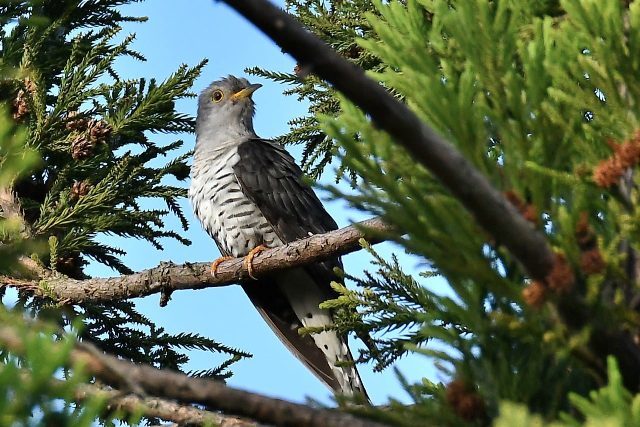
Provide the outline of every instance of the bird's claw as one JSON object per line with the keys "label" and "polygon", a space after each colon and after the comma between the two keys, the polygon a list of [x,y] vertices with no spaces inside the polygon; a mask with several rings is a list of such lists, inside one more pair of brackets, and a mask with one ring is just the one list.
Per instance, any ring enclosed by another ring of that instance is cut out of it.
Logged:
{"label": "bird's claw", "polygon": [[268,249],[265,245],[261,244],[250,251],[246,256],[243,261],[248,273],[249,277],[255,280],[259,280],[253,275],[254,268],[252,263],[255,256],[259,253],[267,249]]}
{"label": "bird's claw", "polygon": [[215,279],[217,275],[217,271],[219,264],[225,261],[230,259],[234,259],[234,257],[228,256],[222,256],[212,262],[210,269],[211,269],[211,274]]}

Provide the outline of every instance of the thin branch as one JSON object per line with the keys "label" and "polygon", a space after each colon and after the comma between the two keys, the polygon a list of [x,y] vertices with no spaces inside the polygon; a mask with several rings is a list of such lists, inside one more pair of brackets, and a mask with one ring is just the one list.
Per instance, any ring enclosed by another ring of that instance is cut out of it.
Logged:
{"label": "thin branch", "polygon": [[[199,289],[229,285],[248,278],[248,273],[242,257],[220,263],[215,277],[211,276],[209,263],[198,263],[178,265],[170,263],[163,263],[157,267],[137,273],[109,278],[98,278],[82,280],[48,277],[41,282],[4,277],[0,279],[0,283],[31,292],[38,296],[51,298],[65,303],[104,302],[146,296],[157,293],[167,295],[176,290]],[[389,238],[390,227],[379,218],[374,218],[344,228],[320,235],[316,235],[279,247],[266,250],[260,253],[253,259],[254,275],[259,276],[360,250],[359,240],[364,238],[371,243],[378,243]]]}
{"label": "thin branch", "polygon": [[[147,395],[165,398],[188,404],[200,404],[212,409],[273,425],[308,427],[383,427],[383,425],[334,410],[318,409],[229,387],[222,382],[191,377],[174,371],[157,369],[151,366],[134,364],[103,353],[93,345],[86,343],[80,343],[71,351],[68,367],[79,367],[109,385],[129,392],[132,384]],[[12,352],[24,355],[27,338],[23,338],[14,326],[4,325],[0,327],[0,345]],[[35,334],[39,332],[34,328],[26,333]]]}
{"label": "thin branch", "polygon": [[336,53],[326,44],[307,30],[294,18],[266,0],[223,0],[259,28],[285,51],[293,56],[301,67],[326,80],[372,117],[375,124],[388,133],[441,181],[475,217],[479,224],[518,259],[533,278],[544,280],[551,269],[553,261],[552,252],[543,235],[535,230],[469,161],[452,145],[425,124],[404,104],[393,97],[380,84],[365,76],[364,71]]}
{"label": "thin branch", "polygon": [[[258,427],[257,423],[236,417],[199,409],[195,407],[181,404],[165,399],[146,397],[142,397],[132,394],[124,395],[116,390],[103,388],[90,384],[81,384],[74,393],[74,398],[78,404],[95,397],[107,400],[107,411],[119,410],[129,414],[138,414],[142,413],[147,417],[153,417],[183,425],[195,426],[200,425],[213,425],[223,427]],[[62,383],[59,379],[54,381]]]}
{"label": "thin branch", "polygon": [[[132,394],[124,394],[120,391],[109,387],[81,383],[74,386],[73,400],[78,403],[83,403],[92,399],[98,399],[106,402],[105,412],[119,411],[127,415],[136,415],[143,414],[147,417],[153,417],[187,426],[212,425],[223,427],[262,427],[256,422],[241,418],[208,411],[189,405],[180,404],[170,400],[152,397],[145,397]],[[68,386],[66,380],[52,379],[50,383],[51,390],[66,390]],[[22,381],[32,381],[32,373],[22,367],[20,377]]]}

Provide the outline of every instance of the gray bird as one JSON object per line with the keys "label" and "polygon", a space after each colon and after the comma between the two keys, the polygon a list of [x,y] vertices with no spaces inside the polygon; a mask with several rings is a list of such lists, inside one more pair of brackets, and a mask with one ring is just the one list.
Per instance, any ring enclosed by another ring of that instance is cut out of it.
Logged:
{"label": "gray bird", "polygon": [[[200,94],[196,124],[196,141],[189,196],[196,215],[208,233],[215,241],[223,257],[212,264],[213,275],[219,262],[227,257],[244,256],[250,275],[253,276],[251,261],[255,254],[266,247],[274,247],[313,235],[337,229],[336,223],[326,211],[313,190],[302,181],[302,172],[293,159],[280,144],[258,137],[253,128],[254,104],[251,95],[262,85],[249,83],[246,79],[230,76],[213,83]],[[329,261],[292,269],[266,277],[242,283],[242,287],[257,310],[287,348],[311,370],[318,378],[337,393],[348,395],[367,395],[355,366],[349,363],[336,366],[336,362],[353,362],[346,338],[332,331],[302,336],[298,332],[298,328],[327,326],[332,324],[331,311],[319,309],[319,303],[337,296],[330,286],[330,282],[337,279],[332,271],[334,267],[342,267],[340,259],[336,258]]]}

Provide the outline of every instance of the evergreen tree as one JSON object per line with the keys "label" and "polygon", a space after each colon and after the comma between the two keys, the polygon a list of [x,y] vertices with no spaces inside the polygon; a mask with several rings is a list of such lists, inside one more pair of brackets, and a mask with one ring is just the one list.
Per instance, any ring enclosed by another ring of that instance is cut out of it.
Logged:
{"label": "evergreen tree", "polygon": [[[554,248],[554,266],[544,280],[533,280],[496,236],[489,236],[455,196],[364,113],[301,64],[294,72],[249,70],[293,86],[289,93],[310,101],[310,116],[296,119],[282,142],[304,144],[307,169],[316,178],[335,157],[339,162],[337,177],[356,188],[348,194],[331,189],[356,207],[381,217],[396,230],[390,236],[408,251],[424,259],[429,268],[414,278],[396,259],[384,260],[366,241],[361,243],[373,255],[373,271],[360,278],[346,276],[360,286],[352,290],[335,283],[341,297],[324,304],[337,312],[339,331],[372,334],[375,342],[360,357],[382,370],[410,351],[426,355],[440,367],[446,383],[403,383],[415,402],[408,406],[392,400],[387,408],[343,407],[360,417],[392,425],[602,425],[638,424],[638,255],[636,166],[640,161],[640,134],[638,129],[640,1],[542,0],[529,2],[477,0],[289,0],[287,9],[335,50],[363,68],[456,147]],[[135,278],[119,259],[120,251],[96,241],[96,234],[104,232],[144,239],[157,246],[163,236],[185,242],[179,231],[165,230],[162,218],[171,213],[187,224],[176,202],[185,190],[162,183],[167,175],[183,180],[188,176],[184,156],[157,166],[159,156],[171,155],[181,142],[160,147],[151,140],[154,132],[191,131],[194,119],[175,111],[174,101],[185,96],[203,64],[181,68],[163,82],[120,79],[113,65],[118,56],[143,57],[130,48],[132,37],[116,43],[118,24],[135,18],[121,16],[116,8],[128,1],[6,1],[0,7],[2,68],[1,97],[13,109],[0,118],[0,204],[4,283],[22,285],[16,313],[0,311],[0,335],[4,362],[0,371],[0,424],[88,425],[94,420],[161,418],[161,405],[199,403],[234,414],[256,402],[264,418],[266,401],[255,396],[243,401],[238,392],[220,393],[221,405],[211,405],[201,392],[185,397],[186,390],[205,390],[206,384],[162,373],[180,369],[187,360],[184,349],[199,348],[228,354],[228,362],[200,375],[223,379],[230,364],[247,354],[188,332],[171,336],[135,311],[127,299],[102,303],[59,300],[55,287],[69,278],[90,284],[82,270],[88,257]],[[332,413],[286,406],[285,416],[272,423],[331,425]],[[170,391],[140,380],[144,367],[123,376],[122,359],[156,366],[161,378],[182,386]],[[181,422],[201,424],[218,414],[183,405],[180,411],[198,411]],[[438,274],[448,281],[450,293],[434,292],[425,280]],[[143,210],[137,201],[143,197],[162,199],[167,210]],[[149,390],[178,401],[151,404],[143,399]],[[137,402],[133,409],[117,398],[125,392]]]}
{"label": "evergreen tree", "polygon": [[[118,8],[134,0],[51,0],[9,1],[0,4],[0,49],[1,65],[0,97],[12,110],[5,113],[19,128],[4,120],[2,124],[2,176],[0,205],[6,221],[3,226],[3,254],[29,254],[49,277],[88,278],[83,270],[90,259],[108,266],[123,274],[132,272],[119,258],[123,250],[105,244],[96,237],[100,234],[111,234],[144,240],[161,250],[160,238],[170,238],[189,245],[178,230],[169,230],[164,226],[167,215],[177,215],[185,230],[188,224],[177,200],[187,194],[184,187],[166,184],[168,176],[183,182],[188,176],[187,155],[172,155],[183,143],[179,140],[162,146],[152,141],[155,134],[193,132],[194,118],[175,110],[175,102],[182,98],[196,96],[188,90],[207,61],[191,66],[183,65],[163,81],[141,78],[121,79],[114,63],[123,56],[144,60],[144,56],[130,47],[135,37],[121,35],[120,24],[145,19],[121,15]],[[190,333],[170,334],[136,311],[132,302],[125,300],[100,303],[71,304],[39,297],[28,291],[19,291],[19,299],[14,311],[23,311],[78,334],[82,341],[94,343],[102,350],[127,360],[180,371],[188,361],[187,350],[198,349],[227,355],[227,360],[222,365],[194,375],[222,379],[230,376],[229,365],[249,354],[227,347],[209,338]],[[12,395],[28,395],[31,382],[25,382],[21,388],[13,388],[10,375],[20,375],[12,358],[4,358],[7,364],[2,382],[5,402],[1,425],[13,425],[37,405],[45,417],[51,414],[60,417],[65,413],[41,398],[10,404]],[[39,351],[25,355],[25,365],[43,363],[43,371],[30,379],[36,386],[62,366],[63,359],[41,360],[51,346],[41,339]],[[70,378],[64,387],[55,386],[50,395],[70,399],[79,380]],[[16,271],[16,264],[25,264],[25,257],[18,263],[3,259],[3,273],[18,277],[30,277],[34,271]],[[20,165],[14,160],[25,157],[18,149],[22,143],[29,154],[37,151],[41,161]],[[145,209],[139,204],[142,198],[161,201],[167,206],[163,209]],[[98,412],[94,409],[81,416],[88,426]],[[80,425],[72,410],[65,424]],[[3,312],[3,322],[11,323],[15,316]],[[41,283],[43,293],[47,292],[46,281]],[[28,173],[16,174],[23,168],[28,168]]]}
{"label": "evergreen tree", "polygon": [[[433,175],[402,149],[365,114],[300,66],[292,74],[256,69],[247,70],[293,86],[286,92],[311,101],[310,117],[293,120],[291,132],[281,138],[284,142],[304,144],[308,169],[318,174],[333,156],[339,159],[338,177],[355,186],[355,193],[334,192],[365,211],[378,214],[401,231],[395,239],[410,252],[425,258],[430,268],[414,278],[394,260],[386,261],[373,252],[375,271],[364,278],[353,278],[361,288],[352,291],[337,285],[343,296],[325,306],[358,308],[362,318],[344,317],[338,328],[344,331],[361,330],[376,334],[379,352],[364,351],[361,358],[375,362],[380,370],[408,352],[424,353],[441,367],[448,384],[406,384],[417,405],[406,407],[395,403],[392,411],[377,415],[402,425],[419,425],[427,419],[438,425],[485,424],[500,417],[499,425],[523,425],[555,420],[564,412],[563,421],[573,425],[587,417],[592,423],[610,416],[616,426],[636,422],[631,395],[623,389],[615,363],[605,359],[621,341],[630,343],[637,329],[637,287],[635,227],[637,188],[634,168],[638,164],[637,51],[640,2],[607,2],[580,0],[523,2],[426,0],[353,2],[288,0],[288,10],[338,52],[363,68],[459,149],[551,244],[556,254],[555,266],[545,281],[532,281],[509,252],[477,226],[472,216]],[[446,278],[454,296],[427,287],[424,279],[438,274]],[[622,382],[634,393],[639,392],[633,363],[622,368]],[[606,383],[609,376],[612,385],[587,400],[580,397]],[[445,345],[445,351],[431,349],[430,339]],[[621,354],[636,354],[635,343]],[[543,416],[528,418],[527,411]]]}

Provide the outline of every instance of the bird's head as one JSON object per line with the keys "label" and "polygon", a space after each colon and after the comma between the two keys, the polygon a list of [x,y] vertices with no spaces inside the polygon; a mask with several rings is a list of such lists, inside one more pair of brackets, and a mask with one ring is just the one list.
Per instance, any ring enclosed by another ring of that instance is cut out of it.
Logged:
{"label": "bird's head", "polygon": [[232,142],[241,138],[255,136],[252,122],[255,109],[255,105],[251,97],[254,92],[263,85],[257,84],[250,84],[247,79],[234,77],[230,75],[209,85],[199,96],[196,130],[199,145],[202,138],[209,144],[220,145]]}

